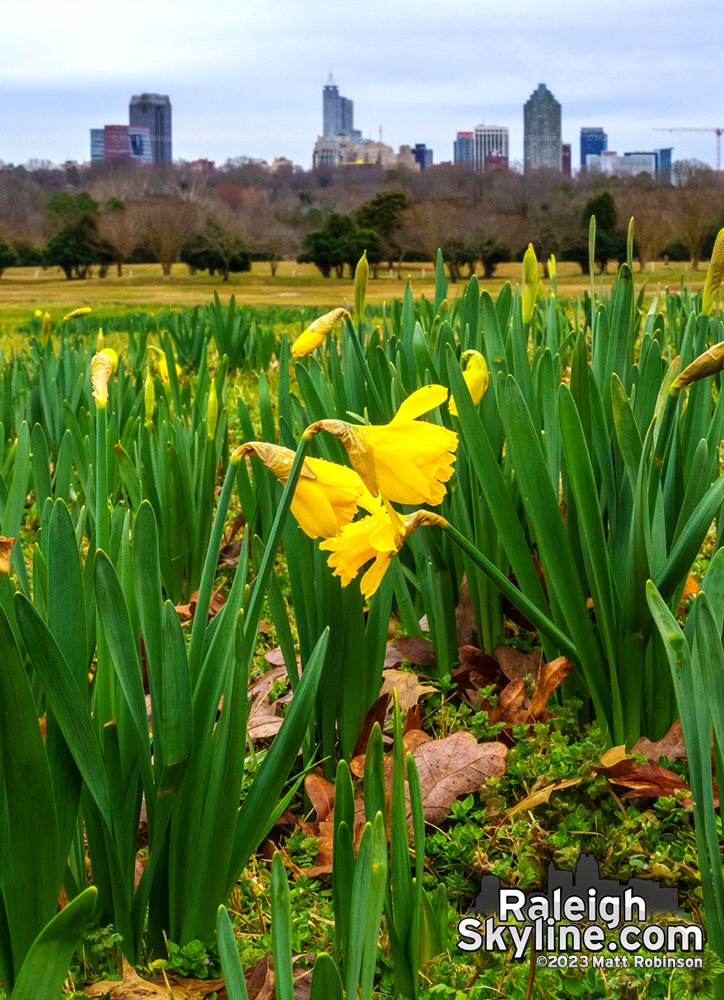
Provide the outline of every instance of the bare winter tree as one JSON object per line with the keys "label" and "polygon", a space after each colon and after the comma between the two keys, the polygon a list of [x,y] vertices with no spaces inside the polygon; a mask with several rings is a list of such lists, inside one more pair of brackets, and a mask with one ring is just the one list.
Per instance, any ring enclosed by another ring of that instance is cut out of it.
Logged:
{"label": "bare winter tree", "polygon": [[173,263],[178,260],[180,250],[198,228],[200,220],[200,207],[193,203],[168,196],[154,195],[143,200],[142,210],[145,221],[144,230],[144,238],[148,247],[160,262],[164,276],[170,275]]}
{"label": "bare winter tree", "polygon": [[109,200],[104,211],[99,215],[96,245],[110,256],[116,266],[118,278],[122,275],[122,266],[136,246],[141,242],[144,230],[144,212],[138,205],[126,206],[120,199],[114,198]]}
{"label": "bare winter tree", "polygon": [[671,189],[654,184],[650,181],[630,184],[616,192],[615,199],[617,215],[623,225],[633,216],[634,221],[634,236],[640,268],[642,272],[649,261],[656,261],[673,235],[673,213],[671,203]]}
{"label": "bare winter tree", "polygon": [[675,163],[675,178],[680,181],[674,192],[675,229],[679,238],[689,252],[694,270],[698,270],[705,242],[712,229],[721,219],[724,200],[720,181],[713,171],[707,168],[688,165]]}

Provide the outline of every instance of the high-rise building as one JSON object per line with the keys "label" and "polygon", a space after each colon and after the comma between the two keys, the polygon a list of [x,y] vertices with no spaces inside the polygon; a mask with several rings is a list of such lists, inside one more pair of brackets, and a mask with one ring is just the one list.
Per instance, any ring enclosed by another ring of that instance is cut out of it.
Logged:
{"label": "high-rise building", "polygon": [[499,167],[503,166],[507,169],[509,153],[509,129],[503,126],[487,125],[483,123],[476,127],[474,135],[474,149],[473,160],[475,170],[479,173],[485,173],[486,163]]}
{"label": "high-rise building", "polygon": [[561,115],[561,105],[554,97],[545,84],[541,83],[524,105],[524,171],[544,167],[560,171],[562,167]]}
{"label": "high-rise building", "polygon": [[91,164],[101,163],[104,162],[104,128],[90,129],[90,138]]}
{"label": "high-rise building", "polygon": [[645,171],[651,173],[656,179],[670,184],[671,178],[671,167],[673,147],[659,149],[649,152],[629,152],[623,153],[624,157],[653,157],[653,164],[649,158],[649,166],[645,166],[646,160],[637,160],[637,164],[639,168],[636,172],[641,172]]}
{"label": "high-rise building", "polygon": [[457,132],[457,136],[454,142],[454,153],[453,160],[454,164],[464,166],[470,169],[473,169],[475,158],[475,132]]}
{"label": "high-rise building", "polygon": [[412,151],[415,161],[419,164],[421,172],[433,165],[433,150],[426,147],[426,144],[417,143],[414,147]]}
{"label": "high-rise building", "polygon": [[118,157],[127,157],[140,163],[149,164],[153,163],[153,147],[149,128],[129,125],[110,125],[103,128],[104,137],[103,160],[108,161]]}
{"label": "high-rise building", "polygon": [[571,167],[572,151],[570,142],[562,145],[562,171],[563,175],[570,178],[572,172]]}
{"label": "high-rise building", "polygon": [[348,139],[355,139],[353,100],[344,97],[339,94],[339,89],[334,82],[331,72],[327,83],[323,88],[323,137],[329,139],[336,139],[339,135],[343,135]]}
{"label": "high-rise building", "polygon": [[608,149],[608,136],[601,127],[589,127],[580,129],[580,165],[582,169],[586,169],[588,155],[599,155]]}
{"label": "high-rise building", "polygon": [[130,126],[144,127],[149,129],[152,158],[153,164],[172,163],[172,133],[171,104],[168,96],[155,94],[140,94],[132,97],[129,107],[129,122]]}

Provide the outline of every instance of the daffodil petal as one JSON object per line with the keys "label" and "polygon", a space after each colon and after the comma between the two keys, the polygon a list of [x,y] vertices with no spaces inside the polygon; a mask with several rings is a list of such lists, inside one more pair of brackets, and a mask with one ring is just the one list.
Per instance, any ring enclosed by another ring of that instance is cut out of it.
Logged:
{"label": "daffodil petal", "polygon": [[409,422],[441,405],[445,402],[448,396],[448,389],[441,385],[433,384],[421,388],[414,392],[402,403],[390,425],[391,426]]}

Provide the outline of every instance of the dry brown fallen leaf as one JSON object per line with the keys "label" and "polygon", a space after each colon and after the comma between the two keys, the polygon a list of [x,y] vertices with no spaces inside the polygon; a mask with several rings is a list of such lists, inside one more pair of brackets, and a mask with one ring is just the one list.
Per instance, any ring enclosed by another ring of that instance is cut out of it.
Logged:
{"label": "dry brown fallen leaf", "polygon": [[524,679],[529,674],[536,684],[543,662],[542,654],[538,651],[524,653],[512,646],[499,643],[496,647],[496,656],[503,672],[510,682]]}
{"label": "dry brown fallen leaf", "polygon": [[691,790],[679,775],[655,763],[640,764],[632,758],[627,756],[617,759],[614,752],[623,748],[614,748],[601,758],[601,766],[593,768],[596,772],[604,774],[608,780],[614,784],[621,785],[629,789],[623,797],[630,798],[641,796],[659,797],[672,795],[680,789]]}
{"label": "dry brown fallen leaf", "polygon": [[558,791],[577,785],[581,778],[555,781],[548,784],[542,784],[541,779],[538,780],[531,793],[514,805],[508,812],[506,818],[509,818],[518,812],[535,808],[535,807],[548,801],[552,793]]}
{"label": "dry brown fallen leaf", "polygon": [[412,664],[433,670],[436,666],[436,662],[433,645],[431,641],[418,636],[407,636],[395,640],[394,647],[402,654],[403,658],[409,660]]}
{"label": "dry brown fallen leaf", "polygon": [[157,977],[152,981],[141,978],[124,957],[123,962],[123,978],[119,981],[106,980],[98,981],[92,985],[84,987],[85,994],[89,997],[108,997],[112,1000],[147,1000],[152,997],[161,1000],[169,1000],[169,991],[174,1000],[200,1000],[224,986],[223,979],[211,980],[183,979],[170,972],[166,973],[168,987],[163,976]]}
{"label": "dry brown fallen leaf", "polygon": [[[197,605],[198,595],[198,590],[191,595],[187,604],[175,606],[175,609],[181,618],[193,619]],[[212,592],[209,608],[209,618],[214,617],[222,608],[226,602],[226,598],[221,592],[220,588]]]}
{"label": "dry brown fallen leaf", "polygon": [[[247,992],[250,1000],[275,1000],[276,995],[275,990],[273,969],[271,956],[266,956],[254,965],[245,976]],[[308,1000],[310,992],[311,980],[311,969],[301,972],[294,970],[293,995],[294,1000]],[[298,961],[295,956],[294,962]]]}
{"label": "dry brown fallen leaf", "polygon": [[482,788],[489,778],[503,776],[507,747],[499,742],[478,743],[470,731],[460,731],[440,740],[433,740],[420,745],[414,753],[421,784],[425,819],[429,823],[439,823],[445,818],[451,807],[452,802],[460,796]]}
{"label": "dry brown fallen leaf", "polygon": [[681,616],[686,613],[686,611],[684,603],[686,599],[697,594],[699,590],[699,583],[693,576],[689,575],[685,583],[678,612]]}
{"label": "dry brown fallen leaf", "polygon": [[468,584],[466,575],[464,575],[460,587],[458,602],[455,613],[458,641],[458,646],[464,646],[470,643],[474,628],[474,614],[469,592]]}
{"label": "dry brown fallen leaf", "polygon": [[653,763],[657,763],[661,757],[665,757],[673,761],[687,756],[680,720],[677,720],[671,727],[662,739],[654,743],[644,737],[640,738],[632,748],[631,753],[640,753]]}
{"label": "dry brown fallen leaf", "polygon": [[397,690],[400,708],[403,713],[414,706],[424,694],[430,693],[436,690],[433,686],[422,684],[418,676],[412,672],[386,668],[383,672],[383,683],[379,695],[392,694],[393,688]]}

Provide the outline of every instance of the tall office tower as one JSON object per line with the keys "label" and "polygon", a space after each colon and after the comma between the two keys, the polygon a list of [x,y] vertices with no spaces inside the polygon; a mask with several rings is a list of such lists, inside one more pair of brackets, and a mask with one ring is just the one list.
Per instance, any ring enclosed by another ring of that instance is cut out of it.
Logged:
{"label": "tall office tower", "polygon": [[421,171],[423,171],[433,165],[433,150],[426,147],[426,144],[422,143],[416,143],[412,150],[412,153],[416,162],[418,163]]}
{"label": "tall office tower", "polygon": [[140,94],[132,97],[129,107],[129,124],[133,126],[149,128],[153,164],[172,163],[172,135],[171,104],[168,96],[155,94]]}
{"label": "tall office tower", "polygon": [[572,154],[571,143],[566,143],[562,145],[562,171],[563,175],[570,178],[572,173],[572,163],[571,165]]}
{"label": "tall office tower", "polygon": [[107,162],[117,157],[127,157],[135,161],[150,165],[153,161],[153,146],[150,135],[150,129],[146,127],[128,125],[104,126],[104,140],[103,159]]}
{"label": "tall office tower", "polygon": [[470,169],[473,168],[475,157],[475,133],[471,132],[457,132],[457,136],[454,142],[454,151],[453,162],[457,165],[462,165]]}
{"label": "tall office tower", "polygon": [[587,157],[590,155],[600,156],[602,152],[607,150],[607,135],[601,127],[589,127],[580,129],[580,165],[583,170],[587,165]]}
{"label": "tall office tower", "polygon": [[484,173],[486,169],[486,163],[493,164],[497,167],[508,167],[509,149],[509,131],[507,127],[490,125],[483,123],[476,127],[474,135],[474,167],[477,173]]}
{"label": "tall office tower", "polygon": [[561,105],[542,82],[524,105],[524,171],[544,167],[560,171],[562,167],[561,115]]}
{"label": "tall office tower", "polygon": [[353,139],[355,131],[354,126],[354,110],[353,101],[340,95],[331,73],[327,83],[323,88],[323,136],[327,138],[336,138],[340,135],[344,135],[348,139]]}
{"label": "tall office tower", "polygon": [[91,164],[101,163],[104,162],[104,128],[90,129]]}

